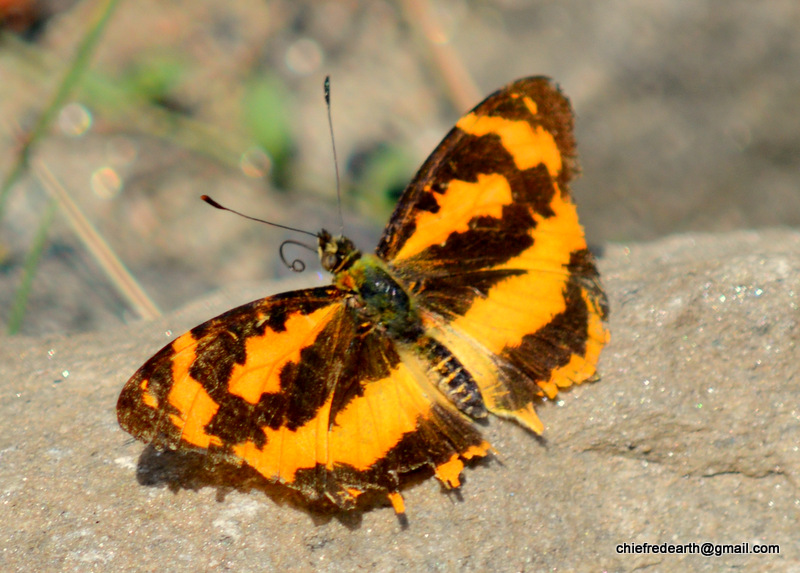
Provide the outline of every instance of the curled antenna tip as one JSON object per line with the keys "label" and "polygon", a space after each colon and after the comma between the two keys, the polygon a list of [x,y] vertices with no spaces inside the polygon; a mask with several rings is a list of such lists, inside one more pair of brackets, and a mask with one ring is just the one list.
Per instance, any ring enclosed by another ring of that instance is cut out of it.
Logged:
{"label": "curled antenna tip", "polygon": [[280,258],[286,267],[295,272],[299,273],[304,271],[306,267],[305,263],[299,259],[295,259],[291,262],[285,257],[284,248],[288,245],[296,245],[306,249],[312,252],[316,252],[316,250],[313,246],[293,240],[286,240],[280,245],[279,252]]}

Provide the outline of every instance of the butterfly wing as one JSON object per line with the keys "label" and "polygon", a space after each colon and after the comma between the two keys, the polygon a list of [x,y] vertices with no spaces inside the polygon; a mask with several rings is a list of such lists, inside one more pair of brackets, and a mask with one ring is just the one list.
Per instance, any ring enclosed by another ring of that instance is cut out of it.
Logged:
{"label": "butterfly wing", "polygon": [[594,374],[600,350],[609,338],[603,322],[607,314],[607,303],[567,185],[576,169],[572,114],[568,100],[545,78],[525,78],[498,90],[461,119],[429,158],[403,194],[376,251],[411,292],[431,335],[446,345],[476,379],[490,412],[515,419],[539,433],[543,429],[531,406],[536,396],[554,397],[558,388],[581,382]]}
{"label": "butterfly wing", "polygon": [[402,498],[398,495],[399,474],[429,465],[445,483],[457,486],[462,456],[484,455],[488,447],[465,419],[412,371],[413,362],[403,361],[392,340],[364,327],[342,291],[332,286],[286,293],[241,306],[198,326],[170,343],[142,366],[126,384],[117,402],[118,419],[123,429],[158,448],[205,453],[210,463],[247,464],[268,480],[294,487],[312,500],[326,498],[343,508],[350,508],[359,494],[368,490],[386,491],[398,511],[402,511]]}

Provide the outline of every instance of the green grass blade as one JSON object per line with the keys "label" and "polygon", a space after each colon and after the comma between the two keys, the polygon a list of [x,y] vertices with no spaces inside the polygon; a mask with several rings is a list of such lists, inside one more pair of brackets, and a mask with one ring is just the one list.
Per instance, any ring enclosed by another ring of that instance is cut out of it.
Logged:
{"label": "green grass blade", "polygon": [[87,67],[96,46],[109,20],[120,0],[103,0],[99,4],[92,24],[77,49],[73,60],[53,97],[26,138],[8,175],[4,178],[0,187],[0,221],[2,221],[9,192],[24,171],[27,164],[27,160],[32,148],[47,132],[51,124],[60,110],[69,94],[76,84]]}
{"label": "green grass blade", "polygon": [[7,327],[8,334],[12,335],[18,333],[21,327],[37,268],[47,243],[48,234],[58,208],[58,203],[55,199],[51,199],[41,219],[32,245],[26,256],[23,268],[23,274],[12,305]]}

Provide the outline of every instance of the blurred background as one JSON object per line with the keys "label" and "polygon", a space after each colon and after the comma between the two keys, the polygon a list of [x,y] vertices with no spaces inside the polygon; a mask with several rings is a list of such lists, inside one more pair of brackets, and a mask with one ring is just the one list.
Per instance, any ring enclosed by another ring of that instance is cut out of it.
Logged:
{"label": "blurred background", "polygon": [[[316,232],[322,226],[338,232],[335,175],[322,86],[326,73],[332,76],[333,122],[340,165],[345,231],[364,250],[371,251],[403,187],[459,116],[491,92],[520,76],[547,75],[559,82],[575,108],[582,175],[572,186],[591,245],[650,240],[673,233],[800,225],[800,4],[797,0],[637,1],[523,0],[229,0],[0,0],[0,326],[4,333],[55,334],[106,329],[171,310],[231,283],[279,278],[290,274],[277,257],[283,239],[304,237],[216,211],[198,199],[202,193],[250,215]],[[306,258],[310,283],[318,269],[314,255],[290,250],[288,254]]]}

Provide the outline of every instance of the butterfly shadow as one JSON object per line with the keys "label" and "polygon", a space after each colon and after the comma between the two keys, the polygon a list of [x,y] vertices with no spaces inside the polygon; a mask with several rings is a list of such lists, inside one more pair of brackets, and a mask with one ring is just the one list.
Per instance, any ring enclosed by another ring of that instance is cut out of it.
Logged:
{"label": "butterfly shadow", "polygon": [[[276,504],[289,506],[308,515],[316,526],[324,525],[335,519],[350,530],[360,529],[365,512],[390,506],[384,492],[366,492],[359,496],[355,509],[343,510],[326,499],[309,500],[300,493],[286,486],[269,481],[247,465],[237,466],[232,464],[210,463],[207,457],[200,453],[168,450],[161,451],[152,445],[146,445],[137,463],[136,476],[138,484],[149,487],[165,487],[174,493],[184,490],[198,491],[208,486],[215,489],[217,502],[222,503],[231,491],[249,493],[255,490],[261,492]],[[434,472],[422,469],[402,476],[400,488],[404,490],[428,480]],[[410,526],[407,517],[402,514],[397,516],[399,523],[404,530]],[[456,500],[461,501],[460,493],[457,489],[443,490]],[[469,460],[467,466],[485,465],[486,460]]]}

